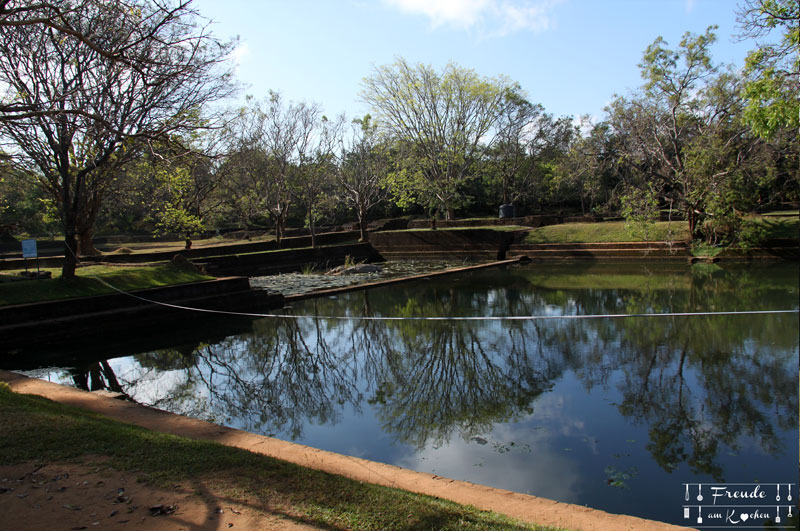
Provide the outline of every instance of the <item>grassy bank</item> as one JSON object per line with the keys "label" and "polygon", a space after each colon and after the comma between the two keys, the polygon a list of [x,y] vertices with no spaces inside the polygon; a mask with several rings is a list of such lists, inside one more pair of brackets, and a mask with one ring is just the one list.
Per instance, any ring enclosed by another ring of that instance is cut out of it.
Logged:
{"label": "grassy bank", "polygon": [[796,239],[800,238],[800,218],[796,214],[787,213],[783,213],[784,217],[778,217],[777,215],[767,216],[761,216],[754,218],[750,218],[762,227],[767,238],[782,239]]}
{"label": "grassy bank", "polygon": [[[644,241],[641,237],[632,236],[622,221],[614,222],[609,221],[600,223],[571,223],[556,225],[551,225],[532,229],[525,239],[525,243],[598,243]],[[648,241],[684,241],[689,239],[688,226],[686,222],[674,222],[656,222],[650,230]]]}
{"label": "grassy bank", "polygon": [[[0,282],[0,306],[108,294],[115,291],[95,279],[99,278],[123,291],[129,291],[213,279],[190,268],[183,268],[169,265],[147,267],[91,266],[78,268],[76,278],[66,279],[60,277],[60,269],[42,269],[53,273],[53,279]],[[18,271],[6,271],[0,277],[18,277]]]}
{"label": "grassy bank", "polygon": [[515,522],[505,517],[435,498],[368,484],[309,469],[235,448],[158,433],[115,421],[38,397],[13,393],[6,384],[0,384],[0,445],[3,449],[3,464],[23,463],[96,462],[98,458],[114,469],[133,473],[148,484],[166,486],[189,480],[198,483],[211,482],[232,499],[247,500],[268,507],[280,506],[284,511],[322,528],[337,529],[425,529],[542,530],[547,529]]}
{"label": "grassy bank", "polygon": [[[571,223],[546,226],[532,229],[525,238],[525,243],[589,243],[628,242],[645,241],[641,236],[633,236],[625,227],[625,221],[589,223]],[[761,228],[761,236],[766,239],[797,239],[800,235],[800,218],[793,216],[782,217],[774,216],[760,216],[748,218]],[[688,223],[684,221],[654,222],[648,237],[648,241],[688,241],[690,237],[688,229]]]}
{"label": "grassy bank", "polygon": [[452,231],[484,230],[488,230],[500,232],[511,232],[521,230],[527,230],[531,227],[516,225],[477,225],[474,226],[438,227],[436,230],[429,227],[384,231],[389,233],[396,232],[414,232],[439,231],[443,232]]}

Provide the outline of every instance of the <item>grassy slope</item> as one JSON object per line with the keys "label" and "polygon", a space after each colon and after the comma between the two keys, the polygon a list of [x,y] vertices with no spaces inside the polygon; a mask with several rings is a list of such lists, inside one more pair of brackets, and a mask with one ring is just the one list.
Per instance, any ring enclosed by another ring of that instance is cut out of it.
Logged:
{"label": "grassy slope", "polygon": [[483,230],[490,230],[500,232],[508,232],[522,230],[527,230],[531,227],[514,225],[485,225],[483,226],[444,227],[439,227],[436,229],[432,229],[428,227],[420,228],[406,229],[386,231],[381,231],[386,233],[403,232],[418,232],[431,231],[435,230],[444,232],[449,231]]}
{"label": "grassy slope", "polygon": [[[625,222],[617,222],[587,223],[572,223],[546,226],[532,229],[525,239],[525,243],[594,243],[643,241],[643,239],[632,236],[625,228]],[[653,225],[649,241],[664,241],[670,239],[674,241],[683,241],[688,239],[688,226],[686,222],[658,222]]]}
{"label": "grassy slope", "polygon": [[[91,277],[98,277],[120,289],[127,291],[213,279],[189,269],[180,268],[170,265],[151,267],[130,267],[94,266],[84,267],[77,270],[77,277],[73,279],[63,279],[59,277],[60,270],[50,270],[56,277],[51,279],[0,283],[0,305],[7,305],[106,294],[115,292]],[[3,274],[12,274],[16,272],[10,271]]]}
{"label": "grassy slope", "polygon": [[[617,222],[589,223],[574,223],[546,226],[531,230],[525,239],[525,243],[593,243],[643,241],[641,237],[632,236],[630,232],[626,230],[624,221]],[[765,231],[764,237],[768,239],[798,238],[800,234],[800,219],[796,217],[757,217],[751,219],[763,227]],[[673,222],[656,222],[651,230],[649,241],[689,241],[688,225],[686,222]]]}
{"label": "grassy slope", "polygon": [[800,238],[800,218],[795,216],[791,217],[764,216],[757,218],[752,218],[765,229],[767,238],[794,239]]}
{"label": "grassy slope", "polygon": [[500,530],[545,529],[515,522],[501,516],[439,499],[364,483],[309,469],[235,448],[158,433],[107,419],[85,411],[55,403],[43,398],[13,393],[6,384],[0,384],[0,441],[4,465],[26,462],[47,463],[87,460],[96,456],[107,457],[109,466],[119,470],[133,472],[143,480],[162,487],[189,479],[211,482],[229,495],[241,499],[256,500],[265,506],[285,506],[289,511],[325,527],[354,529],[471,529]]}

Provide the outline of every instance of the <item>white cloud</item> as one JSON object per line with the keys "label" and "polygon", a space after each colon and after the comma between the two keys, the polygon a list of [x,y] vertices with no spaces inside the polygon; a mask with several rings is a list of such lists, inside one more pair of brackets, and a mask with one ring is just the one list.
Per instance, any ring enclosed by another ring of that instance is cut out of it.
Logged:
{"label": "white cloud", "polygon": [[231,57],[237,66],[241,65],[247,56],[249,56],[250,52],[248,44],[245,42],[241,43],[233,49],[231,53]]}
{"label": "white cloud", "polygon": [[521,31],[543,32],[553,27],[554,21],[549,12],[563,0],[383,0],[385,4],[411,14],[420,14],[429,18],[433,27],[448,26],[464,30],[476,29],[483,34],[490,36],[502,36]]}

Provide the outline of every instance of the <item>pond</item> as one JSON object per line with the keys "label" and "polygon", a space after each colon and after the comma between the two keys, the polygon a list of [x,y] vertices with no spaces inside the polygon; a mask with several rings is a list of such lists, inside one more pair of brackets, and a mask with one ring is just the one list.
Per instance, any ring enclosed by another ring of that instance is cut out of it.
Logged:
{"label": "pond", "polygon": [[[121,389],[136,400],[160,408],[323,449],[440,475],[609,511],[682,524],[683,483],[740,482],[796,483],[798,466],[798,313],[573,319],[588,315],[797,310],[799,297],[797,264],[718,266],[615,264],[531,264],[472,272],[298,302],[286,310],[298,318],[248,320],[243,332],[204,339],[80,366],[43,368],[28,374],[85,387],[104,385]],[[427,321],[423,320],[332,320],[308,316],[362,317],[525,316],[550,316],[542,320]]]}

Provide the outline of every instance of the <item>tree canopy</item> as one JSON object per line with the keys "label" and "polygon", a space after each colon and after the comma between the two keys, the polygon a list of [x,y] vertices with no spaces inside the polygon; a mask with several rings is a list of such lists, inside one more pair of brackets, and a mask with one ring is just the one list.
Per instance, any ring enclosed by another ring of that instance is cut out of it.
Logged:
{"label": "tree canopy", "polygon": [[504,78],[491,79],[480,76],[473,71],[449,62],[440,73],[427,64],[412,65],[400,57],[391,65],[377,67],[371,76],[363,81],[362,99],[374,108],[378,119],[397,140],[405,142],[409,149],[408,163],[402,178],[396,179],[393,185],[407,190],[414,201],[423,202],[431,211],[444,212],[448,220],[453,217],[455,208],[464,204],[463,188],[471,167],[492,139],[490,134],[499,114],[510,81]]}
{"label": "tree canopy", "polygon": [[35,14],[14,2],[4,2],[0,31],[0,80],[6,88],[2,98],[0,131],[8,153],[38,170],[39,184],[50,194],[60,211],[66,246],[64,276],[72,276],[79,249],[75,235],[82,237],[84,251],[89,248],[94,219],[110,183],[122,165],[132,157],[131,143],[167,139],[208,125],[208,104],[231,94],[231,74],[225,61],[230,46],[216,40],[200,25],[196,13],[184,4],[168,5],[143,1],[116,3],[87,0],[76,6],[65,0],[51,4],[56,13],[40,23],[33,23]]}

